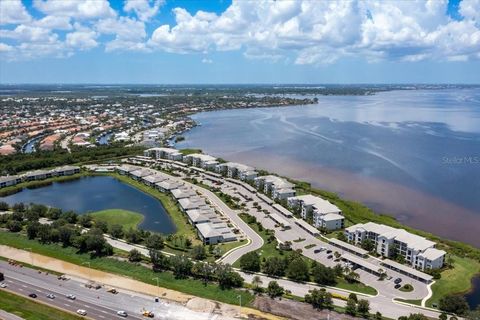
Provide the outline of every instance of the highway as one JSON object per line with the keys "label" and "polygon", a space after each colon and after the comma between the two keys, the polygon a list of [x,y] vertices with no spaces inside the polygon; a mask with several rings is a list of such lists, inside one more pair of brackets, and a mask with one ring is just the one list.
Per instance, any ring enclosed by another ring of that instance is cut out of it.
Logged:
{"label": "highway", "polygon": [[[116,312],[122,309],[128,313],[128,319],[146,319],[140,313],[144,309],[154,312],[156,319],[196,319],[200,320],[215,319],[218,315],[196,312],[189,309],[179,304],[163,300],[155,302],[154,297],[137,293],[121,290],[116,294],[108,293],[104,287],[97,290],[85,288],[86,281],[73,279],[65,280],[58,280],[57,276],[23,267],[13,266],[4,261],[0,261],[0,269],[4,273],[7,289],[20,295],[27,296],[33,292],[38,296],[34,299],[75,313],[79,308],[87,311],[87,317],[95,319],[122,319]],[[76,300],[71,300],[66,297],[69,293],[76,296]],[[49,293],[56,295],[54,299],[46,298]]]}

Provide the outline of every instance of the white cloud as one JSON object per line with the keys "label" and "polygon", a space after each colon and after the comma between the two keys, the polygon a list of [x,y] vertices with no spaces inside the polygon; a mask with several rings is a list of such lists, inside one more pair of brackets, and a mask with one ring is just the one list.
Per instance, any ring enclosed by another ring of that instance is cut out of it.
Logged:
{"label": "white cloud", "polygon": [[0,42],[0,52],[10,52],[14,50],[14,47],[7,44],[3,43]]}
{"label": "white cloud", "polygon": [[208,58],[203,58],[202,61],[202,63],[207,64],[212,64],[213,62],[214,61]]}
{"label": "white cloud", "polygon": [[164,0],[125,0],[124,11],[127,12],[134,12],[138,18],[142,21],[148,21],[157,14],[160,8],[164,3]]}
{"label": "white cloud", "polygon": [[115,16],[116,12],[110,7],[108,0],[81,0],[83,1],[75,0],[34,0],[33,5],[40,11],[48,15],[61,16],[65,16],[73,18],[86,19],[91,19]]}
{"label": "white cloud", "polygon": [[72,26],[70,22],[71,18],[66,16],[46,16],[42,18],[33,22],[32,23],[33,26],[36,26],[49,29],[64,30],[68,30],[72,29]]}
{"label": "white cloud", "polygon": [[12,24],[25,23],[31,20],[31,18],[20,0],[2,0],[0,3],[0,25],[8,24]]}
{"label": "white cloud", "polygon": [[74,49],[87,50],[96,47],[98,44],[96,40],[98,34],[94,31],[84,27],[80,25],[76,25],[76,31],[66,34],[65,44],[70,48]]}
{"label": "white cloud", "polygon": [[101,20],[96,24],[96,28],[99,33],[106,34],[114,34],[116,38],[106,44],[106,51],[123,50],[133,50],[142,51],[147,50],[145,43],[145,40],[147,36],[144,22],[126,17],[119,17],[118,19],[110,18]]}

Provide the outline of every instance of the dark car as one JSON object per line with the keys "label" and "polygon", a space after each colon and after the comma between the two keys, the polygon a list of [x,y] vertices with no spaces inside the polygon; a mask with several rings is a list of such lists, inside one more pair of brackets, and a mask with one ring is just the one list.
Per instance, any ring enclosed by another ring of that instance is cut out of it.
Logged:
{"label": "dark car", "polygon": [[328,254],[327,259],[332,259],[333,257],[333,255],[329,255]]}
{"label": "dark car", "polygon": [[328,254],[332,253],[332,250],[327,250],[326,253]]}
{"label": "dark car", "polygon": [[396,278],[394,281],[395,284],[398,284],[402,282],[402,279],[400,278]]}
{"label": "dark car", "polygon": [[400,289],[401,287],[401,285],[399,284],[397,284],[393,287],[396,289]]}
{"label": "dark car", "polygon": [[316,253],[320,253],[322,251],[319,249],[315,249],[314,251],[315,255]]}
{"label": "dark car", "polygon": [[37,298],[37,295],[35,293],[31,293],[30,295],[29,293],[29,297],[33,298]]}

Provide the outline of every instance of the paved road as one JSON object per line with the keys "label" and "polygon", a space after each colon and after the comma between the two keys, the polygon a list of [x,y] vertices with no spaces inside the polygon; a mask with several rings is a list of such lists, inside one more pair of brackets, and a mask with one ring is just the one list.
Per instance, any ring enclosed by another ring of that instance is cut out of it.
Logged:
{"label": "paved road", "polygon": [[[87,312],[87,316],[96,319],[109,319],[122,318],[116,315],[116,311],[123,310],[129,314],[128,319],[144,319],[140,313],[143,308],[150,310],[155,313],[155,318],[162,319],[196,319],[200,320],[215,319],[218,315],[196,312],[188,309],[179,304],[162,300],[155,302],[154,297],[124,290],[119,290],[118,294],[107,293],[105,288],[97,289],[89,289],[84,286],[85,282],[73,279],[67,280],[58,280],[56,276],[52,275],[47,275],[25,267],[12,266],[4,261],[0,261],[0,267],[5,275],[5,282],[8,286],[7,289],[24,296],[34,293],[38,296],[36,299],[69,311],[75,312],[79,309],[85,309]],[[70,293],[76,296],[76,300],[71,300],[65,297]],[[52,300],[45,296],[52,292],[56,297]]]}

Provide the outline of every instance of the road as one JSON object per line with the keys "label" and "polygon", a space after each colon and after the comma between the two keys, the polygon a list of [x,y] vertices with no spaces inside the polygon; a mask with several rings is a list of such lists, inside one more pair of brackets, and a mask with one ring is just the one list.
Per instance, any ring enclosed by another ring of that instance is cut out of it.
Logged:
{"label": "road", "polygon": [[[80,279],[58,280],[56,276],[24,267],[13,266],[4,261],[0,261],[0,267],[5,276],[5,282],[8,286],[7,289],[24,296],[27,296],[32,293],[38,294],[36,300],[38,300],[62,309],[75,312],[79,309],[83,309],[87,311],[87,316],[94,319],[121,319],[116,313],[120,310],[124,310],[129,314],[128,319],[145,319],[140,313],[143,308],[152,311],[157,319],[197,319],[199,320],[216,319],[218,315],[196,312],[189,309],[179,304],[168,301],[162,300],[155,302],[154,297],[125,290],[119,290],[118,294],[108,293],[104,287],[98,290],[85,288],[86,281],[81,281]],[[76,300],[71,300],[65,297],[70,293],[76,296]],[[55,299],[50,299],[45,296],[51,293],[55,295]]]}

